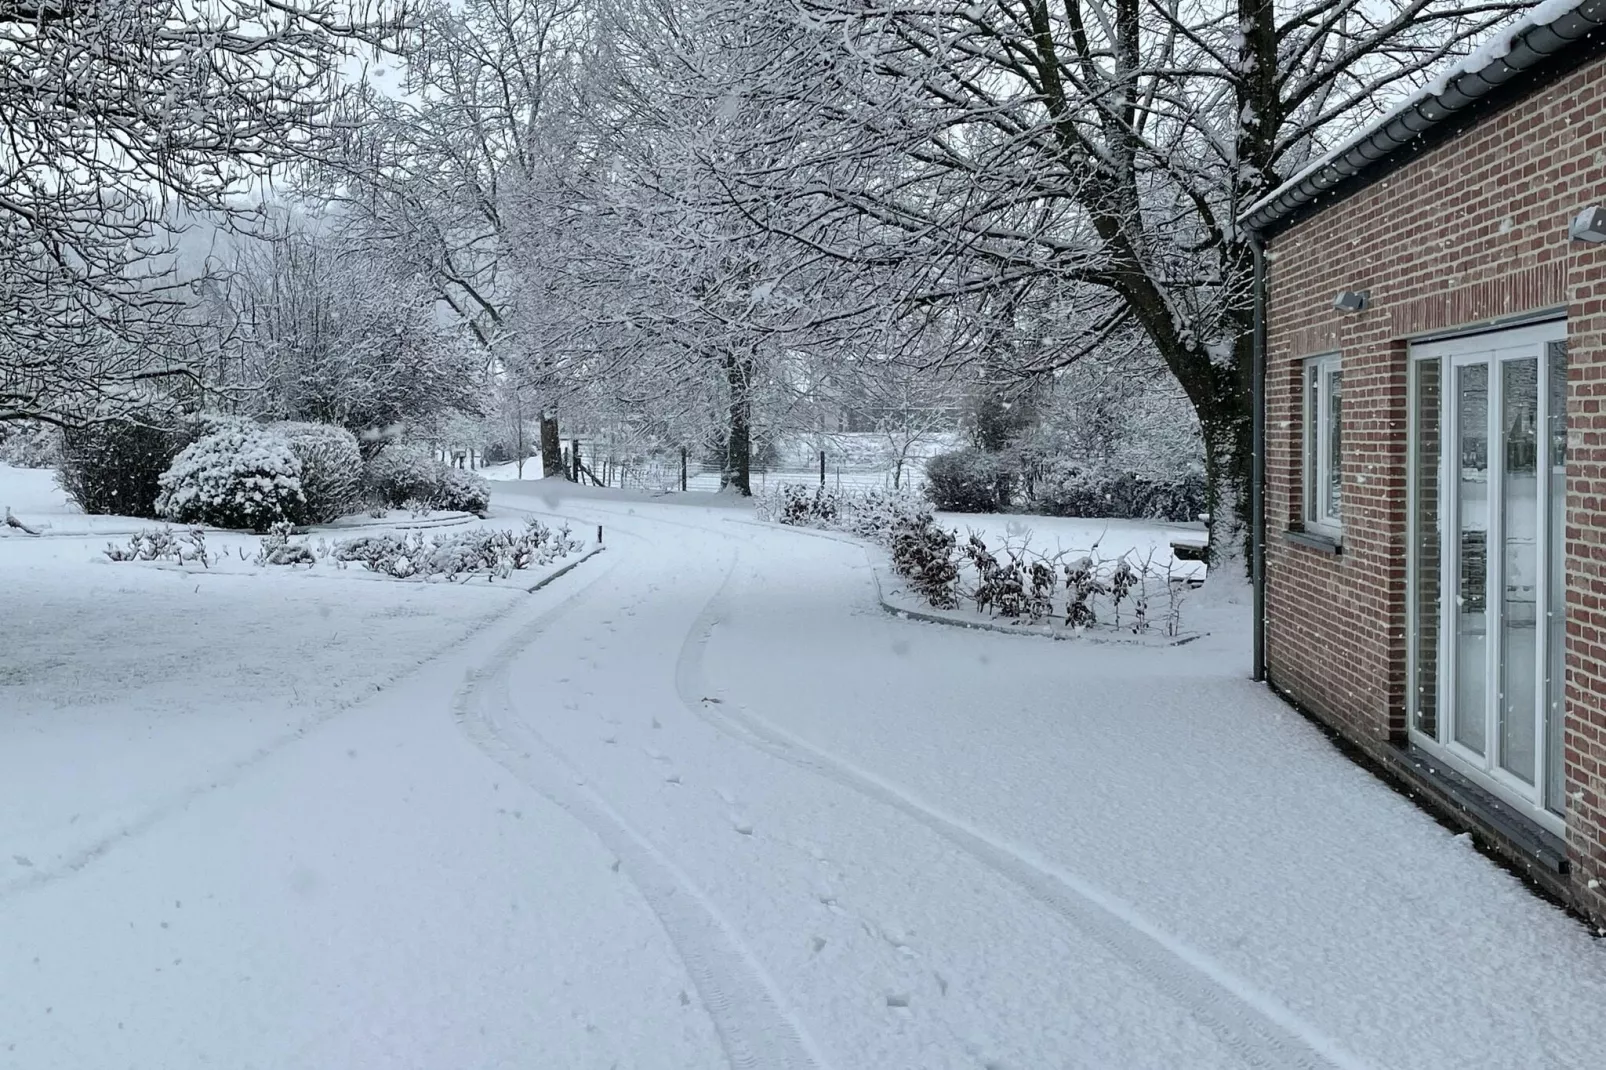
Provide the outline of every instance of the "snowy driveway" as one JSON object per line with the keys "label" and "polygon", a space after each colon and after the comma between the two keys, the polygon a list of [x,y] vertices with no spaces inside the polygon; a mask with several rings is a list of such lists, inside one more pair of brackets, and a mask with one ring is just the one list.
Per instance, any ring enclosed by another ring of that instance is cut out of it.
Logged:
{"label": "snowy driveway", "polygon": [[54,877],[0,889],[0,1067],[88,1068],[816,1068],[1588,1067],[1606,1064],[1606,947],[1338,754],[1307,723],[1243,680],[1240,637],[1220,634],[1174,650],[1055,643],[895,621],[876,607],[863,549],[827,536],[757,527],[739,510],[575,498],[557,502],[505,483],[499,500],[605,525],[610,549],[420,670]]}

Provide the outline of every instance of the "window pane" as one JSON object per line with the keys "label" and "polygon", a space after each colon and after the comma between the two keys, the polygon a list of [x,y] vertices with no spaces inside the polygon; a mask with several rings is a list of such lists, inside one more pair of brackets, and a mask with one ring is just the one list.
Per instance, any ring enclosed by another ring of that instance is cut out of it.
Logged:
{"label": "window pane", "polygon": [[1489,465],[1489,367],[1486,362],[1456,367],[1458,440],[1454,459],[1456,471],[1458,583],[1454,643],[1456,689],[1454,715],[1454,739],[1476,753],[1484,755],[1486,742],[1488,646],[1487,641],[1487,590],[1486,543],[1489,515],[1488,487]]}
{"label": "window pane", "polygon": [[1336,521],[1341,517],[1341,371],[1335,367],[1328,372],[1324,416],[1327,423],[1327,457],[1325,487],[1325,516]]}
{"label": "window pane", "polygon": [[1439,475],[1441,459],[1441,361],[1435,358],[1415,362],[1414,426],[1412,439],[1415,506],[1412,545],[1414,556],[1414,662],[1414,727],[1431,738],[1438,739],[1438,647],[1441,607],[1441,551],[1439,505]]}
{"label": "window pane", "polygon": [[1319,438],[1318,429],[1320,422],[1319,369],[1315,361],[1306,364],[1303,449],[1304,453],[1304,503],[1303,514],[1306,521],[1315,520],[1319,514],[1317,490],[1319,473]]}
{"label": "window pane", "polygon": [[1538,673],[1537,598],[1540,583],[1538,533],[1538,361],[1537,357],[1501,361],[1502,390],[1500,426],[1503,434],[1501,498],[1500,687],[1498,698],[1499,761],[1503,768],[1529,784],[1534,783]]}
{"label": "window pane", "polygon": [[1549,443],[1549,538],[1547,634],[1548,646],[1547,660],[1545,738],[1547,768],[1546,805],[1557,814],[1564,812],[1565,796],[1563,735],[1565,702],[1566,582],[1566,485],[1568,362],[1566,341],[1554,341],[1547,346],[1549,403],[1548,425]]}

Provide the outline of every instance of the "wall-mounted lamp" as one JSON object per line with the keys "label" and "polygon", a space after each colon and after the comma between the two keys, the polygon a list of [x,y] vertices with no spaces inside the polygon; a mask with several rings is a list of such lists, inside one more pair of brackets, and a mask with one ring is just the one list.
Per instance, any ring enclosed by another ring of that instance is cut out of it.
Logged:
{"label": "wall-mounted lamp", "polygon": [[1369,303],[1369,291],[1344,291],[1337,295],[1333,306],[1338,310],[1346,312],[1358,312],[1366,308]]}
{"label": "wall-mounted lamp", "polygon": [[1597,205],[1583,210],[1574,217],[1569,226],[1569,236],[1572,240],[1596,243],[1606,242],[1606,206]]}

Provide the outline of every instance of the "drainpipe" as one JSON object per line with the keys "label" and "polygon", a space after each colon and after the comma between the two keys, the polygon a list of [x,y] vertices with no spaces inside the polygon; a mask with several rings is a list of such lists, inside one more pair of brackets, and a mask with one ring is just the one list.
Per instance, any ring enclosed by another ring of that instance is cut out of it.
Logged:
{"label": "drainpipe", "polygon": [[1259,235],[1251,234],[1250,241],[1253,263],[1253,288],[1252,429],[1251,516],[1251,578],[1253,590],[1253,632],[1252,681],[1266,681],[1265,635],[1266,629],[1265,520],[1266,426],[1266,274],[1264,249]]}

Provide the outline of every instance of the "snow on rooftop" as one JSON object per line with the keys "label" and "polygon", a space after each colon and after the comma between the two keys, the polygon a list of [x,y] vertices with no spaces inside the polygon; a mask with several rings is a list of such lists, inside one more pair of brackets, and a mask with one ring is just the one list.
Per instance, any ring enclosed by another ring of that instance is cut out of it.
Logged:
{"label": "snow on rooftop", "polygon": [[1469,54],[1440,72],[1414,93],[1319,157],[1251,205],[1239,218],[1246,220],[1256,215],[1314,175],[1331,165],[1398,119],[1428,100],[1444,95],[1454,82],[1465,75],[1477,73],[1506,58],[1517,41],[1536,27],[1549,25],[1583,6],[1589,0],[1542,0],[1522,17],[1497,31]]}

